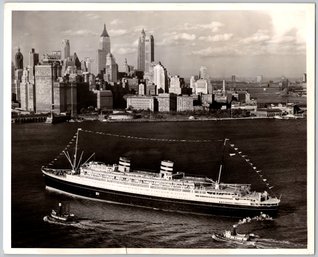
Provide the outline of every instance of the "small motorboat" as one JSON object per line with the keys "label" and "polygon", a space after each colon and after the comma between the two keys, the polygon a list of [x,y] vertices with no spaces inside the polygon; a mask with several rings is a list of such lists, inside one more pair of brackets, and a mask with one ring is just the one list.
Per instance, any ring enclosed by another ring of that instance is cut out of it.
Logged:
{"label": "small motorboat", "polygon": [[256,220],[261,221],[272,221],[273,219],[273,218],[266,214],[261,212],[259,216],[256,216]]}
{"label": "small motorboat", "polygon": [[212,234],[212,238],[217,241],[227,242],[240,244],[250,246],[255,246],[257,236],[256,235],[252,233],[246,234],[241,234],[237,233],[237,226],[235,225],[233,225],[233,231],[227,230],[222,233],[216,233]]}
{"label": "small motorboat", "polygon": [[60,202],[59,205],[58,211],[57,211],[53,209],[50,214],[44,217],[43,220],[46,222],[54,222],[68,224],[73,224],[79,222],[74,214],[69,212],[70,211],[63,210],[62,205]]}

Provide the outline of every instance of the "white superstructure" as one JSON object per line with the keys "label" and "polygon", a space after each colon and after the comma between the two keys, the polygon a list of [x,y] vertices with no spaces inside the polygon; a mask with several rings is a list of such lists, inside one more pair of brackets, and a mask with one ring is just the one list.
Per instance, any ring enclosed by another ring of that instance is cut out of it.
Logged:
{"label": "white superstructure", "polygon": [[71,172],[59,172],[55,169],[45,169],[46,176],[52,176],[64,181],[96,188],[96,195],[99,194],[98,189],[114,191],[147,196],[199,202],[257,207],[258,206],[278,206],[280,199],[270,197],[266,191],[262,193],[258,192],[250,192],[251,188],[249,184],[226,184],[216,182],[208,178],[187,176],[182,172],[173,172],[174,163],[170,161],[162,161],[159,173],[131,169],[129,158],[120,157],[119,164],[107,165],[101,162],[92,161],[82,165],[77,173]]}

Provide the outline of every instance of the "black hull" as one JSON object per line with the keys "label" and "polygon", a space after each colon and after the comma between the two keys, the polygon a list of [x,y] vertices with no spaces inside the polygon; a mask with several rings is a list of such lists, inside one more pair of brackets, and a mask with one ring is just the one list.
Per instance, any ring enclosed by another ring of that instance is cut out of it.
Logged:
{"label": "black hull", "polygon": [[259,215],[261,212],[274,217],[277,213],[277,207],[266,208],[242,206],[236,206],[221,204],[202,203],[198,202],[164,198],[140,195],[92,187],[91,186],[81,185],[61,180],[44,174],[45,178],[45,184],[49,187],[80,196],[101,200],[114,202],[156,209],[181,212],[214,215],[230,216],[245,217],[249,216],[251,217]]}

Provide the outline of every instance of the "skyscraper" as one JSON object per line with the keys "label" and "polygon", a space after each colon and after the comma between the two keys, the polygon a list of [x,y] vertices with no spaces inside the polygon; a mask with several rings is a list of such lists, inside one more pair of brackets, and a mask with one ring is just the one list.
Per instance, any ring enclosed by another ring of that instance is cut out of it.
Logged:
{"label": "skyscraper", "polygon": [[206,80],[208,89],[207,87],[208,93],[210,93],[211,94],[213,90],[212,85],[210,81],[210,77],[208,73],[207,67],[205,66],[201,66],[200,68],[199,75],[199,79],[204,80]]}
{"label": "skyscraper", "polygon": [[117,82],[118,66],[116,63],[114,58],[112,54],[110,53],[108,53],[106,59],[105,77],[104,79],[109,82]]}
{"label": "skyscraper", "polygon": [[32,75],[30,71],[34,69],[30,67],[25,67],[23,71],[22,80],[20,84],[20,94],[21,108],[24,110],[31,111],[35,111],[35,102],[34,79],[32,82],[33,73]]}
{"label": "skyscraper", "polygon": [[149,72],[150,66],[151,64],[154,60],[154,38],[151,34],[146,36],[144,29],[143,29],[139,38],[138,47],[137,65],[137,69],[141,71],[148,72]]}
{"label": "skyscraper", "polygon": [[195,84],[196,80],[194,76],[191,76],[190,81],[190,87],[192,90],[192,94],[195,94]]}
{"label": "skyscraper", "polygon": [[65,40],[62,40],[61,58],[63,60],[64,60],[69,57],[70,57],[70,43],[68,39],[63,39]]}
{"label": "skyscraper", "polygon": [[18,52],[15,55],[15,79],[13,83],[12,84],[12,99],[18,101],[19,103],[20,99],[20,84],[22,76],[23,70],[23,56],[21,52],[20,53],[20,48],[18,48]]}
{"label": "skyscraper", "polygon": [[173,76],[171,77],[170,78],[170,82],[169,93],[173,93],[177,95],[180,95],[181,93],[181,84],[180,77],[178,76]]}
{"label": "skyscraper", "polygon": [[156,94],[160,93],[158,92],[161,91],[165,92],[169,91],[167,89],[168,80],[167,82],[167,72],[164,66],[159,62],[158,64],[154,66],[154,77],[153,81],[154,83],[157,87]]}
{"label": "skyscraper", "polygon": [[38,64],[39,62],[39,54],[37,53],[35,53],[35,49],[33,47],[29,53],[29,66],[34,69],[34,66]]}
{"label": "skyscraper", "polygon": [[153,35],[147,35],[145,39],[145,72],[149,72],[150,70],[150,66],[153,61],[154,63],[154,39]]}
{"label": "skyscraper", "polygon": [[23,70],[23,56],[21,52],[20,53],[20,48],[18,48],[18,51],[15,56],[15,66],[18,71],[20,69]]}
{"label": "skyscraper", "polygon": [[144,29],[142,29],[141,35],[140,35],[138,44],[138,48],[137,65],[137,69],[141,71],[145,71],[145,37],[146,37]]}
{"label": "skyscraper", "polygon": [[110,38],[106,29],[106,25],[104,23],[104,28],[102,33],[100,37],[99,43],[98,56],[98,69],[97,73],[101,73],[100,72],[105,70],[106,66],[106,57],[108,53],[110,53],[111,46],[110,45]]}
{"label": "skyscraper", "polygon": [[199,78],[202,79],[208,79],[209,76],[207,71],[207,67],[203,66],[201,66],[200,69],[199,74]]}

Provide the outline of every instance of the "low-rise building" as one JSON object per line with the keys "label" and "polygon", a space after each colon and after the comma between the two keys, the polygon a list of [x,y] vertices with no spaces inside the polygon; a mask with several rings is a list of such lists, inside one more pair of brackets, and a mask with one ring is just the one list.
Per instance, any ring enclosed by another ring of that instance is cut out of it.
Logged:
{"label": "low-rise building", "polygon": [[116,114],[117,113],[113,114],[115,113],[108,115],[108,120],[130,120],[134,119],[134,116],[131,114],[120,113]]}
{"label": "low-rise building", "polygon": [[153,96],[157,94],[157,87],[156,85],[152,83],[148,83],[146,87],[146,95],[150,95]]}
{"label": "low-rise building", "polygon": [[250,105],[240,104],[239,102],[235,103],[232,102],[231,107],[232,111],[233,110],[237,109],[235,110],[241,109],[239,110],[244,110],[252,112],[256,112],[257,110],[257,105]]}
{"label": "low-rise building", "polygon": [[158,110],[159,112],[163,112],[176,111],[176,95],[174,94],[162,93],[157,96],[158,104]]}
{"label": "low-rise building", "polygon": [[139,79],[137,78],[124,78],[124,79],[128,86],[129,92],[137,94],[139,90]]}
{"label": "low-rise building", "polygon": [[278,108],[273,109],[269,108],[261,108],[257,109],[257,111],[251,112],[253,114],[257,116],[258,117],[269,117],[282,116],[282,110],[278,109]]}
{"label": "low-rise building", "polygon": [[203,79],[200,79],[195,82],[195,94],[197,94],[197,95],[202,93],[203,94],[208,94],[208,84],[207,80]]}
{"label": "low-rise building", "polygon": [[177,111],[193,111],[193,97],[191,96],[177,96]]}
{"label": "low-rise building", "polygon": [[202,95],[201,98],[202,103],[208,104],[212,104],[213,102],[213,98],[214,100],[213,94],[205,94],[207,95]]}
{"label": "low-rise building", "polygon": [[113,108],[113,95],[111,90],[98,90],[97,92],[96,90],[97,98],[97,108],[100,109],[107,109],[109,110]]}
{"label": "low-rise building", "polygon": [[155,98],[151,96],[130,96],[128,97],[127,98],[127,108],[132,108],[136,110],[146,110],[155,111]]}

